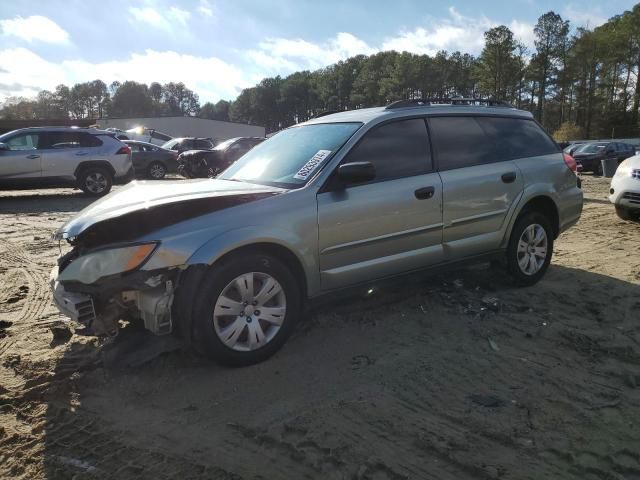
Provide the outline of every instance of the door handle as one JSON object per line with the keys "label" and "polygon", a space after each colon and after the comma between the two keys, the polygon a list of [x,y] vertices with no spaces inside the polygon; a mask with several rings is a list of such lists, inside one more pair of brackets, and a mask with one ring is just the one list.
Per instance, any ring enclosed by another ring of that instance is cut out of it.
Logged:
{"label": "door handle", "polygon": [[87,152],[78,152],[74,155],[79,156],[83,156],[87,155]]}
{"label": "door handle", "polygon": [[428,187],[426,187],[415,190],[414,194],[417,199],[421,200],[428,199],[432,198],[435,192],[435,188],[432,186]]}
{"label": "door handle", "polygon": [[35,159],[40,158],[40,155],[34,154],[30,154],[32,155],[29,155],[25,158],[31,159]]}
{"label": "door handle", "polygon": [[501,177],[501,178],[504,183],[511,183],[515,181],[516,177],[516,173],[514,172],[507,172],[509,173],[504,173]]}

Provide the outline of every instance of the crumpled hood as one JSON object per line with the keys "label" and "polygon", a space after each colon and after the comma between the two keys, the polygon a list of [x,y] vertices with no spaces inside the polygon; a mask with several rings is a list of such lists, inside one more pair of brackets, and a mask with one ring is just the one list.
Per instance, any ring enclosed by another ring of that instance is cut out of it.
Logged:
{"label": "crumpled hood", "polygon": [[193,180],[161,181],[134,181],[93,203],[81,211],[54,233],[56,238],[74,238],[90,230],[94,230],[94,235],[109,233],[109,229],[116,223],[124,223],[131,239],[146,232],[174,223],[218,210],[257,200],[286,192],[285,189],[241,182],[212,179],[198,179]]}

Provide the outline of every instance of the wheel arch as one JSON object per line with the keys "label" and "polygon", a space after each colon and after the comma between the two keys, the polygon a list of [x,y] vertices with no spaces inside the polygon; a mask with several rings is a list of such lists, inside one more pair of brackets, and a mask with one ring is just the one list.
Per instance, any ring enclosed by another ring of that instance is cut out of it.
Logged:
{"label": "wheel arch", "polygon": [[553,230],[554,238],[557,238],[560,232],[560,222],[559,211],[556,203],[549,195],[539,194],[528,199],[523,205],[515,217],[514,222],[524,214],[534,211],[544,214],[549,220]]}
{"label": "wheel arch", "polygon": [[300,284],[303,302],[307,297],[308,291],[308,283],[302,263],[298,257],[288,248],[278,243],[267,241],[262,241],[232,248],[208,262],[202,261],[195,263],[188,263],[186,270],[182,271],[178,280],[176,294],[172,307],[172,314],[176,321],[175,326],[179,335],[189,344],[197,344],[193,340],[194,333],[193,328],[193,302],[191,302],[191,294],[200,284],[209,269],[213,265],[237,255],[245,255],[252,252],[266,253],[279,259],[291,268],[292,272]]}
{"label": "wheel arch", "polygon": [[104,160],[87,160],[79,163],[74,172],[74,176],[78,179],[81,174],[89,168],[95,168],[97,167],[106,169],[114,178],[116,173],[114,168],[108,161]]}

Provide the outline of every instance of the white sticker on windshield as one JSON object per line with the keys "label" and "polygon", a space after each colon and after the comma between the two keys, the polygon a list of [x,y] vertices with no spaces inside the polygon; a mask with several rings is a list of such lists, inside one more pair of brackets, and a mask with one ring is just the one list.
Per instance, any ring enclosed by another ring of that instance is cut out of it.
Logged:
{"label": "white sticker on windshield", "polygon": [[331,152],[330,150],[319,150],[294,176],[295,179],[302,180],[307,180],[313,171],[321,164],[324,159],[328,157]]}

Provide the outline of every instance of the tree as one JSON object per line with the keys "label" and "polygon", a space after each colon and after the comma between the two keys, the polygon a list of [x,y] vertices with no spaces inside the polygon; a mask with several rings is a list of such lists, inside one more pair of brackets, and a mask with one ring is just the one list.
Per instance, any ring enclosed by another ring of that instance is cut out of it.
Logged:
{"label": "tree", "polygon": [[563,46],[566,42],[569,30],[569,21],[563,21],[560,15],[551,11],[542,15],[538,20],[534,28],[536,52],[535,57],[536,72],[538,87],[538,101],[536,111],[536,116],[539,121],[543,122],[544,103],[549,89],[553,84],[556,73],[557,64],[562,54],[562,50]]}
{"label": "tree", "polygon": [[181,115],[185,116],[196,115],[200,108],[198,95],[186,87],[183,82],[175,83],[171,82],[166,84],[162,88],[162,99],[164,103],[166,113],[173,115]]}
{"label": "tree", "polygon": [[143,116],[151,114],[153,107],[153,103],[149,93],[147,85],[131,81],[125,81],[119,87],[113,97],[111,108],[111,115],[124,117],[131,116]]}
{"label": "tree", "polygon": [[229,109],[232,102],[221,100],[215,104],[208,102],[203,105],[200,109],[198,116],[201,118],[205,118],[215,120],[225,121],[229,121]]}
{"label": "tree", "polygon": [[502,25],[484,32],[485,45],[479,58],[477,70],[480,92],[485,95],[490,95],[497,100],[503,100],[514,101],[518,89],[520,66],[516,53],[518,46],[511,31],[508,27]]}

